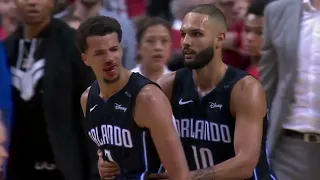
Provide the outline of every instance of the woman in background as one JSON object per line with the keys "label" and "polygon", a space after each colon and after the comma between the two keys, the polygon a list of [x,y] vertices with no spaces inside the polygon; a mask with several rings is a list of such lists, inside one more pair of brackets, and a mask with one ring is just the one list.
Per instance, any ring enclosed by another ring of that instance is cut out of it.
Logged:
{"label": "woman in background", "polygon": [[172,44],[171,37],[171,27],[169,23],[165,20],[161,18],[157,17],[147,17],[137,22],[137,34],[136,36],[138,44],[137,52],[138,56],[137,55],[137,60],[140,64],[135,67],[135,68],[130,71],[137,72],[155,82],[163,75],[171,71],[167,69],[166,65],[171,55]]}

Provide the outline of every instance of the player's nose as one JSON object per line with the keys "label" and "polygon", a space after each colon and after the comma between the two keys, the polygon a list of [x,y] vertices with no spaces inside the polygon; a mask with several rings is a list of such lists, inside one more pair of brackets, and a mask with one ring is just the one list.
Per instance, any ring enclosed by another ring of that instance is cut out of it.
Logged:
{"label": "player's nose", "polygon": [[181,45],[182,47],[191,46],[191,41],[192,43],[191,37],[189,35],[185,35],[181,40]]}

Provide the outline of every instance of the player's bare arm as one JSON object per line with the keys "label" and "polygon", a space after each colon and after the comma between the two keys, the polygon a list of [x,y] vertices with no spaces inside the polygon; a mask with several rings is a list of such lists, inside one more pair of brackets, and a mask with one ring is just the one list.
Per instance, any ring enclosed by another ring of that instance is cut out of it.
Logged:
{"label": "player's bare arm", "polygon": [[266,98],[264,90],[261,84],[257,80],[250,76],[247,76],[238,82],[234,87],[231,94],[231,113],[235,116],[236,120],[234,139],[234,144],[236,156],[222,163],[218,164],[213,167],[195,171],[193,175],[193,179],[202,179],[200,180],[209,179],[220,180],[243,180],[252,177],[255,166],[256,167],[260,154],[261,145],[263,130],[263,121],[267,111],[266,102]]}
{"label": "player's bare arm", "polygon": [[189,170],[183,149],[179,138],[176,130],[174,124],[172,117],[172,112],[170,104],[168,100],[160,88],[159,88],[154,85],[146,85],[140,92],[137,97],[136,102],[134,118],[136,122],[139,126],[144,127],[149,129],[153,140],[160,158],[171,180],[189,180]]}
{"label": "player's bare arm", "polygon": [[160,87],[167,97],[167,99],[171,100],[173,88],[174,79],[175,79],[176,72],[173,72],[166,74],[159,78],[157,82]]}

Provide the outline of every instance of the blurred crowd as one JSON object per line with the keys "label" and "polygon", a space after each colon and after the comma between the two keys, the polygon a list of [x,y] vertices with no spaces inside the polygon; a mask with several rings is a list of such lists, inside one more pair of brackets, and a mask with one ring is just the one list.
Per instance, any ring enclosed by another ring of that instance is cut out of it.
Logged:
{"label": "blurred crowd", "polygon": [[183,68],[183,57],[180,44],[180,29],[184,16],[190,8],[200,4],[214,4],[225,13],[229,27],[224,44],[223,62],[246,71],[261,81],[266,91],[270,117],[268,137],[267,141],[272,164],[280,180],[313,180],[320,179],[320,141],[320,81],[317,77],[320,73],[320,0],[165,0],[0,0],[0,123],[0,164],[4,164],[3,175],[9,180],[19,180],[30,176],[40,180],[45,171],[50,171],[52,179],[81,180],[90,178],[85,170],[87,163],[85,143],[85,137],[81,128],[80,95],[94,80],[93,74],[83,63],[75,42],[77,37],[75,31],[84,20],[96,15],[109,16],[118,20],[122,28],[123,65],[134,72],[138,72],[154,81],[164,74]]}

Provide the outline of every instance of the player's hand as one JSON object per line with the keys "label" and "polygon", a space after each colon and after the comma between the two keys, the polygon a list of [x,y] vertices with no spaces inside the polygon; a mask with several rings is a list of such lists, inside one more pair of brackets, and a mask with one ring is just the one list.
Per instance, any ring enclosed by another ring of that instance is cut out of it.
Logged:
{"label": "player's hand", "polygon": [[164,173],[154,174],[150,174],[148,177],[149,180],[159,180],[157,179],[161,180],[159,179],[163,180],[167,180],[166,179],[168,180],[169,178],[168,174],[166,172]]}
{"label": "player's hand", "polygon": [[98,166],[99,174],[102,180],[110,180],[115,178],[115,176],[120,174],[120,166],[115,162],[108,162],[103,160],[103,153],[99,151],[98,154],[99,158],[98,162]]}

